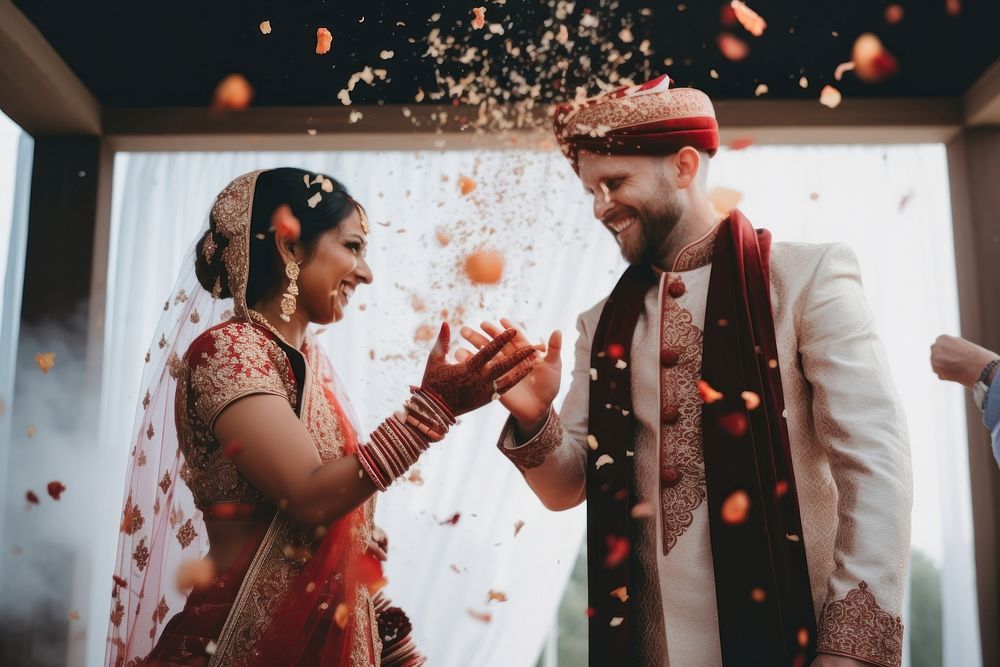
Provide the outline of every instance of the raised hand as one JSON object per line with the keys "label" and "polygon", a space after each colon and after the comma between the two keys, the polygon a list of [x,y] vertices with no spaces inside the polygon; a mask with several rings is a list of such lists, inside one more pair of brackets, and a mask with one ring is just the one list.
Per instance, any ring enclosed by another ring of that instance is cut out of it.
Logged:
{"label": "raised hand", "polygon": [[[447,323],[443,323],[437,342],[429,356],[422,383],[421,389],[434,395],[457,416],[474,410],[488,403],[498,395],[502,396],[530,373],[534,365],[535,348],[530,345],[512,344],[518,333],[514,328],[501,332],[475,354],[467,356],[455,364],[447,363],[446,358],[450,345],[450,330]],[[501,350],[509,346],[509,354],[501,355]]]}
{"label": "raised hand", "polygon": [[[536,357],[523,365],[521,369],[528,368],[528,373],[522,381],[500,397],[501,402],[510,412],[517,422],[522,435],[530,437],[540,429],[548,415],[551,405],[559,391],[562,370],[560,357],[562,340],[559,330],[552,332],[547,345],[538,345]],[[523,332],[515,327],[510,320],[503,318],[499,322],[506,330],[495,324],[488,322],[481,323],[482,333],[468,327],[462,327],[461,334],[473,347],[481,351],[494,345],[512,330],[516,331],[516,336],[502,348],[500,353],[505,360],[531,344]],[[471,352],[461,348],[456,355],[459,361],[473,357]]]}

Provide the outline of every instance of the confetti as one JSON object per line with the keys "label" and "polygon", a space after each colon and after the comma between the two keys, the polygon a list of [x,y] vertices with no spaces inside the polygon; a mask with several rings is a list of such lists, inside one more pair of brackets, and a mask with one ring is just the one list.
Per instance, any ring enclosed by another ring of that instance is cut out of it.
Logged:
{"label": "confetti", "polygon": [[468,609],[467,612],[469,616],[478,621],[486,624],[490,623],[492,619],[492,615],[487,612],[480,612],[472,609]]}
{"label": "confetti", "polygon": [[844,72],[851,71],[855,69],[855,64],[853,61],[850,61],[839,64],[835,70],[834,75],[834,79],[841,82]]}
{"label": "confetti", "polygon": [[768,93],[770,88],[766,84],[760,83],[755,89],[754,95],[758,97]]}
{"label": "confetti", "polygon": [[744,60],[749,54],[750,50],[748,45],[744,40],[727,33],[722,33],[717,36],[716,42],[717,46],[724,57],[731,61],[736,62]]}
{"label": "confetti", "polygon": [[44,374],[48,374],[50,370],[54,367],[56,355],[54,352],[48,352],[46,353],[35,353],[35,359],[36,363],[39,368]]}
{"label": "confetti", "polygon": [[762,17],[740,0],[732,0],[730,4],[739,23],[749,32],[756,37],[760,37],[767,27],[767,23]]}
{"label": "confetti", "polygon": [[855,73],[860,80],[869,83],[879,83],[895,74],[899,69],[898,63],[894,56],[885,49],[880,39],[872,33],[864,33],[858,37],[853,46],[852,53],[852,60],[855,65]]}
{"label": "confetti", "polygon": [[842,102],[842,94],[837,89],[830,85],[825,85],[820,94],[819,100],[820,104],[834,110]]}
{"label": "confetti", "polygon": [[450,525],[455,526],[459,521],[462,514],[457,512],[450,517],[442,521],[438,521],[439,525]]}
{"label": "confetti", "polygon": [[57,481],[53,481],[47,484],[47,492],[54,500],[59,501],[61,494],[67,489],[61,482]]}
{"label": "confetti", "polygon": [[278,239],[286,239],[292,242],[298,241],[301,233],[301,227],[300,222],[293,214],[291,208],[288,204],[281,204],[274,212],[271,219],[271,227]]}
{"label": "confetti", "polygon": [[742,194],[738,191],[726,188],[716,187],[711,190],[707,193],[707,197],[716,211],[721,215],[727,215],[736,208],[742,199]]}
{"label": "confetti", "polygon": [[310,208],[315,208],[319,204],[322,199],[321,193],[317,192],[307,200],[307,203]]}
{"label": "confetti", "polygon": [[269,35],[272,30],[271,25],[269,20],[264,20],[259,25],[260,32],[265,35]]}
{"label": "confetti", "polygon": [[589,448],[596,451],[598,449],[599,445],[597,438],[592,434],[588,434],[586,439]]}
{"label": "confetti", "polygon": [[750,391],[745,391],[741,393],[741,397],[744,401],[747,409],[751,411],[756,409],[760,405],[761,401],[760,396],[754,392]]}
{"label": "confetti", "polygon": [[508,601],[508,597],[504,592],[496,591],[491,589],[487,595],[487,604],[494,602],[501,603]]}
{"label": "confetti", "polygon": [[514,537],[516,537],[523,528],[525,524],[524,520],[517,520],[514,525]]}
{"label": "confetti", "polygon": [[597,460],[595,464],[596,469],[600,469],[602,466],[614,463],[614,459],[610,455],[606,454],[602,454]]}
{"label": "confetti", "polygon": [[476,181],[468,176],[459,176],[458,183],[462,196],[467,195],[474,191],[477,185]]}
{"label": "confetti", "polygon": [[620,359],[615,362],[615,368],[621,370],[626,369],[628,364],[622,359]]}
{"label": "confetti", "polygon": [[217,643],[214,641],[209,641],[205,647],[205,651],[207,655],[214,655],[217,649]]}
{"label": "confetti", "polygon": [[40,501],[37,495],[32,491],[28,490],[25,495],[26,501],[31,504],[39,505]]}
{"label": "confetti", "polygon": [[794,534],[786,534],[786,539],[793,542],[798,542],[800,541],[800,537],[798,535]]}
{"label": "confetti", "polygon": [[711,404],[723,398],[723,394],[717,391],[705,380],[700,380],[697,385],[698,390],[703,402]]}
{"label": "confetti", "polygon": [[609,622],[610,627],[617,627],[621,625],[623,623],[624,619],[623,617],[615,617],[611,619],[610,624]]}
{"label": "confetti", "polygon": [[485,27],[485,17],[486,7],[477,7],[472,9],[473,17],[471,24],[474,29],[479,30]]}
{"label": "confetti", "polygon": [[611,591],[610,596],[618,598],[622,603],[626,602],[629,598],[626,586],[621,586]]}
{"label": "confetti", "polygon": [[799,80],[799,86],[804,89],[808,88],[809,82],[808,83],[808,78],[806,76],[802,76]]}
{"label": "confetti", "polygon": [[380,58],[384,60],[388,60],[394,58],[394,51],[390,50],[382,50],[380,53]]}
{"label": "confetti", "polygon": [[731,525],[735,525],[743,523],[747,519],[750,507],[750,501],[749,497],[745,491],[739,490],[729,495],[724,502],[721,511],[721,515],[724,522]]}
{"label": "confetti", "polygon": [[494,251],[480,250],[469,255],[465,263],[465,271],[472,283],[485,284],[497,284],[502,280],[504,265],[504,256],[500,252]]}
{"label": "confetti", "polygon": [[331,46],[333,39],[332,35],[328,29],[324,27],[317,28],[316,37],[316,46],[315,50],[317,55],[322,55],[327,53],[331,50]]}
{"label": "confetti", "polygon": [[215,89],[211,108],[216,111],[231,111],[244,109],[250,105],[254,95],[253,89],[249,82],[240,74],[231,74],[223,79]]}
{"label": "confetti", "polygon": [[349,115],[348,119],[350,124],[355,124],[363,118],[363,112],[355,110],[352,110]]}
{"label": "confetti", "polygon": [[641,501],[631,508],[631,517],[636,519],[643,518],[650,518],[654,516],[654,512],[652,504],[648,501]]}
{"label": "confetti", "polygon": [[202,588],[212,583],[216,576],[216,568],[214,562],[211,558],[206,557],[201,559],[193,560],[181,564],[176,573],[176,586],[178,591],[183,593],[191,589]]}
{"label": "confetti", "polygon": [[634,38],[633,34],[629,28],[625,27],[620,30],[618,34],[619,39],[624,43],[628,44],[633,42]]}
{"label": "confetti", "polygon": [[604,564],[607,569],[613,569],[617,567],[627,559],[630,551],[630,542],[628,538],[611,535],[606,536],[607,552],[605,559]]}

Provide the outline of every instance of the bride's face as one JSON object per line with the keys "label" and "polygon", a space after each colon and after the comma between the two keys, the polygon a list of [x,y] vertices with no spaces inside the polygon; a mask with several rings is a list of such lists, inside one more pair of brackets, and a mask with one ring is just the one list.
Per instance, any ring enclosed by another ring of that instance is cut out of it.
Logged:
{"label": "bride's face", "polygon": [[300,291],[298,307],[304,309],[311,322],[325,324],[338,321],[344,317],[346,307],[353,293],[359,284],[368,284],[372,282],[372,273],[365,259],[367,236],[363,230],[359,213],[355,210],[336,227],[326,232],[318,239],[311,257],[302,265],[298,282]]}

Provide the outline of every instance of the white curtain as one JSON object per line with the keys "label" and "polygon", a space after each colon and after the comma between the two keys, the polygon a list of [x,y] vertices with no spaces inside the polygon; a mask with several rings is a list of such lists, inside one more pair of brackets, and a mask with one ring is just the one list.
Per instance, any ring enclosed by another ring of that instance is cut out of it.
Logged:
{"label": "white curtain", "polygon": [[[373,222],[369,256],[376,282],[359,290],[345,320],[321,335],[368,429],[401,403],[409,383],[419,380],[428,343],[416,340],[446,314],[471,325],[505,314],[524,323],[536,339],[558,327],[564,331],[568,376],[576,315],[606,295],[623,267],[613,242],[592,218],[590,205],[570,168],[557,153],[520,151],[441,152],[179,153],[119,155],[116,164],[106,328],[102,439],[111,474],[94,491],[102,520],[95,542],[88,663],[103,654],[104,623],[129,433],[142,362],[155,322],[191,238],[203,222],[213,197],[232,177],[255,168],[287,165],[325,172],[343,181],[367,208]],[[979,665],[962,391],[936,381],[927,364],[928,346],[938,333],[958,331],[958,319],[944,153],[942,146],[891,147],[774,147],[722,153],[711,162],[710,183],[746,193],[741,207],[755,225],[771,228],[777,240],[844,241],[855,248],[863,264],[865,284],[909,419],[915,471],[914,545],[932,556],[943,571],[946,665]],[[418,464],[424,484],[400,483],[379,501],[378,519],[390,536],[389,593],[413,618],[418,643],[435,665],[534,665],[581,543],[585,519],[581,509],[559,514],[545,511],[494,445],[504,414],[496,405],[468,417]],[[502,250],[507,262],[502,284],[476,288],[463,276],[462,259],[479,247]],[[458,177],[474,178],[477,188],[465,197],[459,193]],[[508,602],[486,604],[490,589],[508,595]],[[468,612],[490,612],[488,624]],[[460,512],[458,525],[440,524]]]}

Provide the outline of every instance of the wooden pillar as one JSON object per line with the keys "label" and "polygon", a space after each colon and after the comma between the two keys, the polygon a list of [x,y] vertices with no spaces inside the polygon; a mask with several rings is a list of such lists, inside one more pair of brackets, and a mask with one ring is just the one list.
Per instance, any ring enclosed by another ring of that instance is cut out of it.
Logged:
{"label": "wooden pillar", "polygon": [[[1000,351],[1000,186],[1000,128],[965,129],[947,145],[955,241],[956,263],[962,336],[993,350]],[[983,426],[981,413],[969,398],[967,405],[969,459],[975,550],[976,579],[983,665],[1000,665],[1000,472],[992,454],[989,434]]]}

